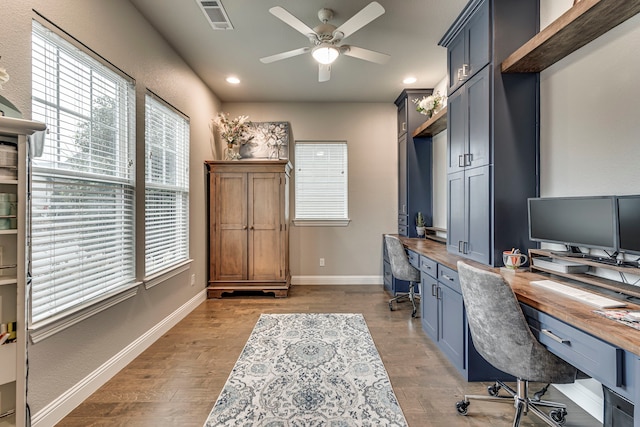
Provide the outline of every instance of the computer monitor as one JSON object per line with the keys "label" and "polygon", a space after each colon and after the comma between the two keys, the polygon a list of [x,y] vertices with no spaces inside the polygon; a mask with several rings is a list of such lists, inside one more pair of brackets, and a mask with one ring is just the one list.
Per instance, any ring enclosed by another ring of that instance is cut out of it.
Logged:
{"label": "computer monitor", "polygon": [[529,238],[534,241],[556,243],[566,245],[571,252],[579,252],[578,247],[594,248],[613,252],[617,251],[617,235],[616,198],[612,196],[594,196],[586,197],[528,198],[529,226]]}
{"label": "computer monitor", "polygon": [[640,255],[640,195],[634,195],[632,196],[621,196],[617,197],[618,222],[618,229],[619,251],[630,254]]}

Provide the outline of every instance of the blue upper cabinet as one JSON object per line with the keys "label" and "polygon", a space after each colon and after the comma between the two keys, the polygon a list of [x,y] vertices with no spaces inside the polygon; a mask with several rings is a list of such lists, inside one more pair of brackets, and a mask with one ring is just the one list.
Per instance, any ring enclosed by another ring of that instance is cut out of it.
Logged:
{"label": "blue upper cabinet", "polygon": [[477,4],[477,8],[466,24],[456,34],[448,45],[448,72],[449,78],[448,93],[450,94],[472,77],[486,65],[490,62],[490,26],[489,1]]}
{"label": "blue upper cabinet", "polygon": [[448,122],[448,238],[447,247],[450,252],[490,265],[499,266],[502,262],[501,251],[517,247],[524,252],[534,245],[528,238],[527,198],[538,196],[538,167],[539,162],[538,111],[539,82],[536,74],[501,74],[500,67],[502,59],[537,33],[539,3],[535,0],[471,0],[439,43],[447,49],[449,77]]}

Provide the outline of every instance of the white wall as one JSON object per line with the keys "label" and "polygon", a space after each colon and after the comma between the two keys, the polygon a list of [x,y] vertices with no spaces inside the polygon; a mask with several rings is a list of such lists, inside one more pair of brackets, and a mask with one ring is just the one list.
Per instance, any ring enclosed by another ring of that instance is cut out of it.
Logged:
{"label": "white wall", "polygon": [[[206,222],[204,160],[211,158],[209,122],[218,110],[218,100],[127,0],[22,0],[18,1],[3,1],[0,16],[0,67],[6,68],[11,77],[1,94],[22,110],[24,118],[30,118],[31,91],[31,23],[34,9],[135,78],[137,87],[138,120],[137,135],[137,159],[140,164],[144,160],[143,96],[147,87],[190,117],[191,128],[190,169],[190,253],[194,260],[190,269],[148,290],[141,286],[138,295],[53,336],[29,347],[29,401],[31,413],[35,414],[185,303],[204,290],[207,279],[206,237],[208,228]],[[144,235],[144,192],[137,192],[138,218],[136,228],[139,237]],[[136,260],[140,280],[143,273],[144,253],[139,246]],[[196,275],[196,287],[189,284],[191,273]]]}
{"label": "white wall", "polygon": [[[640,119],[640,85],[637,81],[640,67],[640,57],[637,53],[637,48],[640,44],[640,15],[637,15],[545,70],[541,74],[541,196],[628,194],[640,194]],[[545,26],[572,5],[571,1],[543,0],[541,7],[542,25]]]}
{"label": "white wall", "polygon": [[[391,99],[388,103],[223,103],[223,110],[233,117],[245,113],[253,121],[289,121],[291,130],[290,155],[293,164],[293,141],[298,140],[346,140],[348,144],[349,176],[349,215],[352,222],[346,227],[312,227],[292,226],[290,230],[290,256],[292,276],[382,276],[382,233],[397,233],[397,159],[396,108]],[[318,266],[320,257],[325,258],[325,267]],[[292,185],[296,179],[294,166]],[[293,196],[291,200],[293,217]]]}

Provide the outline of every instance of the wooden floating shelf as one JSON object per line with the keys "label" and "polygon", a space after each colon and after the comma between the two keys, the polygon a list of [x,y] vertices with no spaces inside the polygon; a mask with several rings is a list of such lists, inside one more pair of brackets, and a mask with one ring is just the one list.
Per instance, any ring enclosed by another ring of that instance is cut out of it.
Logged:
{"label": "wooden floating shelf", "polygon": [[447,128],[447,108],[446,106],[441,110],[439,111],[429,119],[417,128],[415,130],[412,135],[414,137],[429,137],[437,134],[441,132]]}
{"label": "wooden floating shelf", "polygon": [[502,62],[501,69],[503,73],[517,73],[540,72],[580,48],[597,38],[616,26],[640,12],[640,2],[625,0],[581,0],[548,26],[541,31]]}

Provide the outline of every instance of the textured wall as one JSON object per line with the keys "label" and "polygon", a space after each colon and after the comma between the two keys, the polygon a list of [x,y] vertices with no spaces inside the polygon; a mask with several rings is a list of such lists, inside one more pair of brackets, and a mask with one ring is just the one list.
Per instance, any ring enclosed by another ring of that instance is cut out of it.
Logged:
{"label": "textured wall", "polygon": [[[546,196],[565,196],[619,194],[640,194],[640,145],[638,139],[640,132],[640,122],[638,118],[640,91],[637,71],[640,67],[640,56],[635,53],[640,45],[640,14],[630,19],[542,72],[541,76],[541,195]],[[571,1],[560,2],[545,0],[542,4],[543,27],[571,6]]]}
{"label": "textured wall", "polygon": [[[143,112],[145,89],[149,88],[189,116],[191,123],[191,179],[190,252],[194,260],[190,269],[148,290],[141,286],[137,296],[30,347],[29,401],[33,415],[71,387],[199,292],[206,286],[206,260],[205,183],[203,161],[212,157],[209,141],[209,121],[217,112],[218,100],[192,71],[155,31],[127,0],[38,0],[3,1],[0,16],[0,67],[6,68],[12,78],[1,93],[21,110],[25,118],[30,118],[30,92],[31,22],[33,8],[136,79],[138,112]],[[138,237],[144,235],[144,194],[140,191],[137,195],[139,204],[137,228]],[[144,164],[144,137],[142,125],[138,125],[137,164]],[[139,247],[137,259],[139,279],[143,279],[144,249]],[[191,274],[195,274],[197,285],[191,288],[189,281]],[[138,114],[138,123],[143,123],[143,115]]]}
{"label": "textured wall", "polygon": [[[328,275],[380,276],[382,272],[382,234],[397,232],[397,159],[396,108],[392,100],[385,104],[371,103],[223,103],[223,110],[234,116],[247,113],[252,121],[289,121],[291,125],[291,136],[290,153],[293,157],[293,140],[346,140],[348,144],[349,168],[349,215],[352,222],[346,227],[314,227],[292,226],[290,236],[291,269],[293,276]],[[325,267],[318,266],[320,257],[325,258]],[[293,196],[291,202],[291,218],[293,218]]]}

